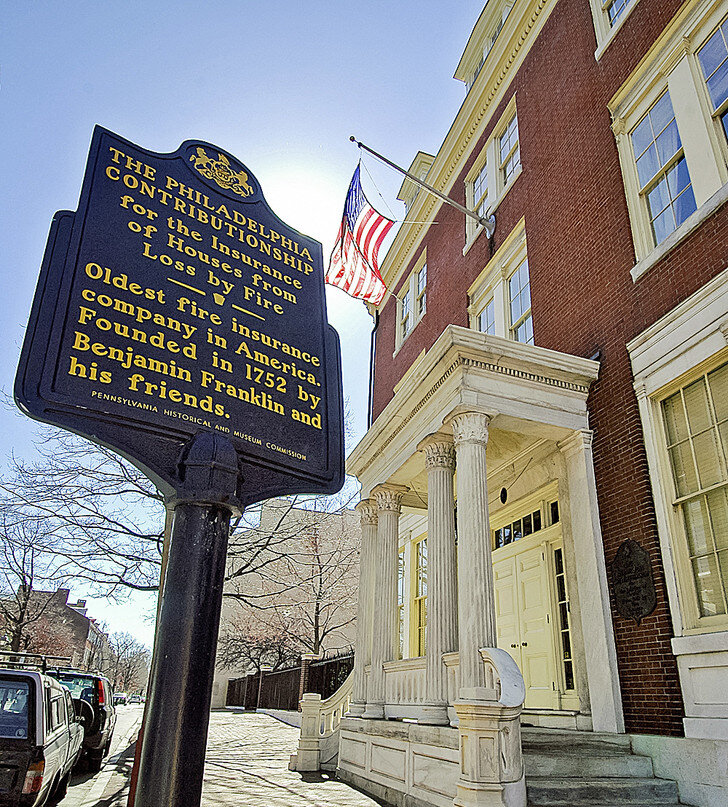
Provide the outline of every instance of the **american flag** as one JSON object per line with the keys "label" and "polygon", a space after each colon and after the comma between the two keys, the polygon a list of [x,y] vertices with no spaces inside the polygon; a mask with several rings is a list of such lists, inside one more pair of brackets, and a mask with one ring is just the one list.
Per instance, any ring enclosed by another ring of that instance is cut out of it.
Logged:
{"label": "american flag", "polygon": [[364,194],[360,182],[360,167],[357,165],[347,194],[342,221],[326,275],[326,282],[343,290],[352,296],[374,304],[379,304],[385,295],[386,288],[378,269],[378,250],[394,222],[378,213],[369,203]]}

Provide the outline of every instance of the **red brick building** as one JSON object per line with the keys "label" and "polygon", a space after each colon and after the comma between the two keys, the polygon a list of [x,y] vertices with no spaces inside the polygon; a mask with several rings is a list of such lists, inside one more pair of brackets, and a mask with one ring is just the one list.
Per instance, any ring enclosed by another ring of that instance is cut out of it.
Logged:
{"label": "red brick building", "polygon": [[[396,557],[380,560],[363,585],[378,592],[377,600],[361,591],[374,624],[363,635],[354,700],[366,716],[454,724],[453,653],[463,652],[463,619],[481,602],[495,610],[497,645],[509,651],[523,672],[526,688],[524,724],[629,734],[666,770],[690,759],[694,773],[678,776],[681,798],[689,804],[725,804],[728,783],[719,761],[728,751],[728,234],[728,1],[718,0],[488,0],[454,74],[466,87],[466,97],[437,155],[418,154],[409,170],[481,216],[495,216],[495,234],[406,180],[400,194],[408,213],[381,267],[390,291],[378,310],[371,428],[349,459],[349,469],[362,481],[366,517],[379,524],[383,512],[397,514]],[[479,522],[490,570],[480,579],[486,594],[463,586],[463,529],[467,534],[466,484],[458,447],[468,441],[483,446],[484,479],[475,492],[489,517]],[[434,544],[430,490],[435,466],[450,469],[452,493],[437,493],[444,508],[451,494],[458,507],[450,538]]]}

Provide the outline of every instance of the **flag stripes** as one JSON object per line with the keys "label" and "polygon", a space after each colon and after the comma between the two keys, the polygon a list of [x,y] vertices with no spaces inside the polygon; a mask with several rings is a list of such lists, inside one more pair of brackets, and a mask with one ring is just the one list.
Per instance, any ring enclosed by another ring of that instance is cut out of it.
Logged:
{"label": "flag stripes", "polygon": [[326,282],[343,290],[352,296],[374,304],[379,304],[387,291],[378,269],[378,250],[394,222],[381,215],[370,205],[361,188],[358,165],[348,190],[343,216],[336,243],[332,251],[326,277]]}

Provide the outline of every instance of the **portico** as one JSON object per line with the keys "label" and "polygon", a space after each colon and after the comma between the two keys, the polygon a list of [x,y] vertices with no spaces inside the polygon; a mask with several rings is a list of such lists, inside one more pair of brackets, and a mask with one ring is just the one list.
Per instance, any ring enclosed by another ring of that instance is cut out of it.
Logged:
{"label": "portico", "polygon": [[[376,720],[402,720],[420,723],[425,736],[445,738],[459,723],[463,732],[461,704],[487,701],[496,687],[486,648],[507,649],[523,668],[526,687],[527,722],[568,727],[616,732],[624,730],[594,479],[586,398],[600,368],[596,362],[449,325],[430,350],[414,364],[396,389],[394,397],[350,457],[348,468],[362,483],[362,536],[360,605],[352,706],[341,728],[340,770],[413,793],[417,790],[414,759],[409,780],[396,777],[397,762],[416,752],[409,742],[386,742],[378,729],[364,739]],[[444,739],[442,764],[451,751]],[[441,730],[427,734],[425,726],[442,726]],[[520,618],[519,628],[507,621]]]}

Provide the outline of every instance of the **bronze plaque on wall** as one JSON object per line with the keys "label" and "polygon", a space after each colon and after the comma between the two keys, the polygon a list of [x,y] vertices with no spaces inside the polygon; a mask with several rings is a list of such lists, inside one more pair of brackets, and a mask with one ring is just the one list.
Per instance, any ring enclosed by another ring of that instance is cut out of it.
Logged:
{"label": "bronze plaque on wall", "polygon": [[611,565],[613,593],[616,607],[619,614],[627,619],[633,619],[639,624],[643,618],[653,612],[657,603],[657,598],[649,553],[639,544],[631,539],[627,539],[620,546]]}

